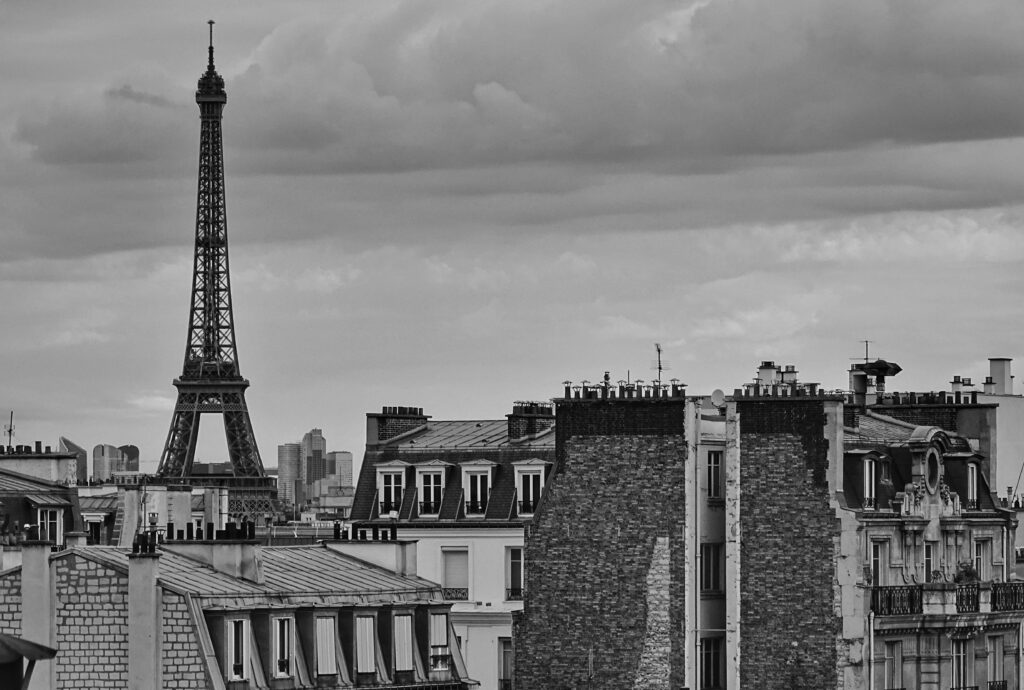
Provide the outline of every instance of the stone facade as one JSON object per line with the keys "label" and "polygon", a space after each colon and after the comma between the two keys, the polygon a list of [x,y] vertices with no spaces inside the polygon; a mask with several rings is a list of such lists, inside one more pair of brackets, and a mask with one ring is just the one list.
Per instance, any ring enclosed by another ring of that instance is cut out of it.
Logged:
{"label": "stone facade", "polygon": [[19,569],[8,573],[0,578],[0,633],[15,635],[21,635],[22,625],[21,584],[21,573]]}
{"label": "stone facade", "polygon": [[56,617],[58,654],[56,668],[57,688],[128,688],[128,661],[127,656],[128,622],[127,610],[128,576],[91,561],[72,556],[56,560]]}
{"label": "stone facade", "polygon": [[684,473],[687,456],[684,397],[665,400],[567,400],[559,403],[556,427],[558,463],[542,507],[528,533],[526,544],[526,603],[516,631],[517,688],[559,690],[573,688],[673,688],[685,686],[684,653],[685,558]]}
{"label": "stone facade", "polygon": [[196,626],[189,611],[185,598],[165,589],[162,596],[162,650],[163,668],[162,677],[166,687],[178,688],[182,690],[207,688],[209,684],[196,634]]}
{"label": "stone facade", "polygon": [[741,547],[740,598],[740,687],[762,690],[792,690],[837,687],[837,642],[842,622],[835,609],[834,571],[839,541],[835,510],[831,505],[827,478],[829,443],[825,436],[826,416],[822,399],[739,401],[736,406],[740,421],[740,521]]}

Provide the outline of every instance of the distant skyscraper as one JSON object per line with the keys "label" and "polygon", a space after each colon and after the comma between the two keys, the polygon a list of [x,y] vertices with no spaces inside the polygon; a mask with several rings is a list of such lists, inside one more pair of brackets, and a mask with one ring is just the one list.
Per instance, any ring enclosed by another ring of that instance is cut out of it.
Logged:
{"label": "distant skyscraper", "polygon": [[287,443],[278,446],[278,494],[281,501],[286,505],[292,505],[297,502],[296,498],[296,484],[304,483],[302,455],[302,446],[298,443]]}
{"label": "distant skyscraper", "polygon": [[340,486],[353,486],[353,456],[351,452],[347,451],[336,451],[328,453],[328,474],[337,476]]}
{"label": "distant skyscraper", "polygon": [[106,481],[110,480],[114,472],[126,471],[126,462],[124,452],[119,448],[109,444],[97,444],[93,450],[93,470],[92,475],[93,479],[101,481]]}
{"label": "distant skyscraper", "polygon": [[317,480],[324,478],[327,474],[327,461],[326,441],[322,434],[322,429],[314,428],[305,434],[302,440],[302,455],[305,467],[305,482],[307,487]]}
{"label": "distant skyscraper", "polygon": [[79,484],[83,484],[87,483],[89,478],[88,471],[88,451],[75,443],[64,437],[59,437],[59,451],[65,453],[74,454],[76,457],[76,479]]}
{"label": "distant skyscraper", "polygon": [[139,472],[139,465],[140,453],[137,446],[128,444],[130,445],[125,445],[119,446],[119,450],[125,455],[125,471],[134,472]]}

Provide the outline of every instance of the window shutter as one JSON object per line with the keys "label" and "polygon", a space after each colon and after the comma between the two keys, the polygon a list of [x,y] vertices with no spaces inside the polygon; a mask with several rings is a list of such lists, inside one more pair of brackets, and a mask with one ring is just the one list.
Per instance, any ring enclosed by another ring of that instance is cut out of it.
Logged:
{"label": "window shutter", "polygon": [[371,673],[375,671],[375,647],[373,638],[374,630],[374,621],[372,617],[368,616],[357,616],[356,623],[357,673]]}
{"label": "window shutter", "polygon": [[444,551],[444,583],[445,587],[454,588],[468,588],[468,551]]}
{"label": "window shutter", "polygon": [[316,666],[318,675],[337,675],[335,640],[335,622],[333,617],[316,617]]}
{"label": "window shutter", "polygon": [[443,614],[430,614],[430,624],[429,635],[431,647],[448,647],[448,615]]}
{"label": "window shutter", "polygon": [[395,671],[407,671],[413,669],[412,645],[412,615],[397,615],[394,619],[395,667]]}

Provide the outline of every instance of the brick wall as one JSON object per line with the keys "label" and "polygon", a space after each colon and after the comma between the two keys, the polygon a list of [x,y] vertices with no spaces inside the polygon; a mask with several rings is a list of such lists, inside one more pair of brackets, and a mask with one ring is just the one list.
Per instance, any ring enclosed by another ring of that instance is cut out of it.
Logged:
{"label": "brick wall", "polygon": [[21,636],[22,632],[21,578],[21,569],[11,572],[0,578],[0,633]]}
{"label": "brick wall", "polygon": [[826,419],[822,400],[774,400],[736,403],[740,418],[740,513],[741,555],[740,589],[741,657],[740,675],[742,688],[761,690],[818,690],[837,687],[837,641],[841,631],[841,619],[835,614],[835,562],[839,536],[834,509],[830,505],[827,479],[829,444],[823,431]]}
{"label": "brick wall", "polygon": [[72,555],[56,560],[57,688],[128,688],[128,661],[127,657],[128,625],[127,613],[128,589],[127,576],[86,559]]}
{"label": "brick wall", "polygon": [[[684,470],[686,455],[683,399],[658,403],[590,401],[559,405],[556,425],[558,465],[549,484],[543,508],[535,518],[526,540],[526,596],[523,613],[516,622],[517,687],[522,690],[583,688],[682,687],[684,683],[683,655],[684,577]],[[658,679],[654,685],[643,685],[644,679]],[[650,612],[649,602],[663,610]]]}
{"label": "brick wall", "polygon": [[950,431],[958,431],[958,411],[961,406],[947,405],[928,405],[924,406],[883,406],[871,407],[873,411],[913,424],[927,426],[935,426]]}
{"label": "brick wall", "polygon": [[194,623],[183,596],[164,590],[162,595],[163,617],[162,623],[163,633],[162,646],[164,687],[180,689],[201,689],[209,686]]}

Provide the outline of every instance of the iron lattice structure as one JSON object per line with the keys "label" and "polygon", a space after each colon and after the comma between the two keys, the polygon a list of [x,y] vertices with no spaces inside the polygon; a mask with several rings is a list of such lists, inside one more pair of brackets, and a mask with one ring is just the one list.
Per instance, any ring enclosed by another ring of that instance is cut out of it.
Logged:
{"label": "iron lattice structure", "polygon": [[[231,511],[239,513],[273,512],[276,494],[272,479],[267,479],[253,432],[244,394],[249,382],[241,376],[238,362],[230,286],[222,137],[222,112],[227,100],[223,79],[213,66],[212,21],[208,68],[199,80],[196,95],[201,124],[195,252],[188,335],[182,375],[173,381],[178,393],[169,431],[158,470],[159,477],[192,484],[217,484],[231,488]],[[205,414],[222,415],[233,477],[212,479],[192,473],[201,416]]]}

